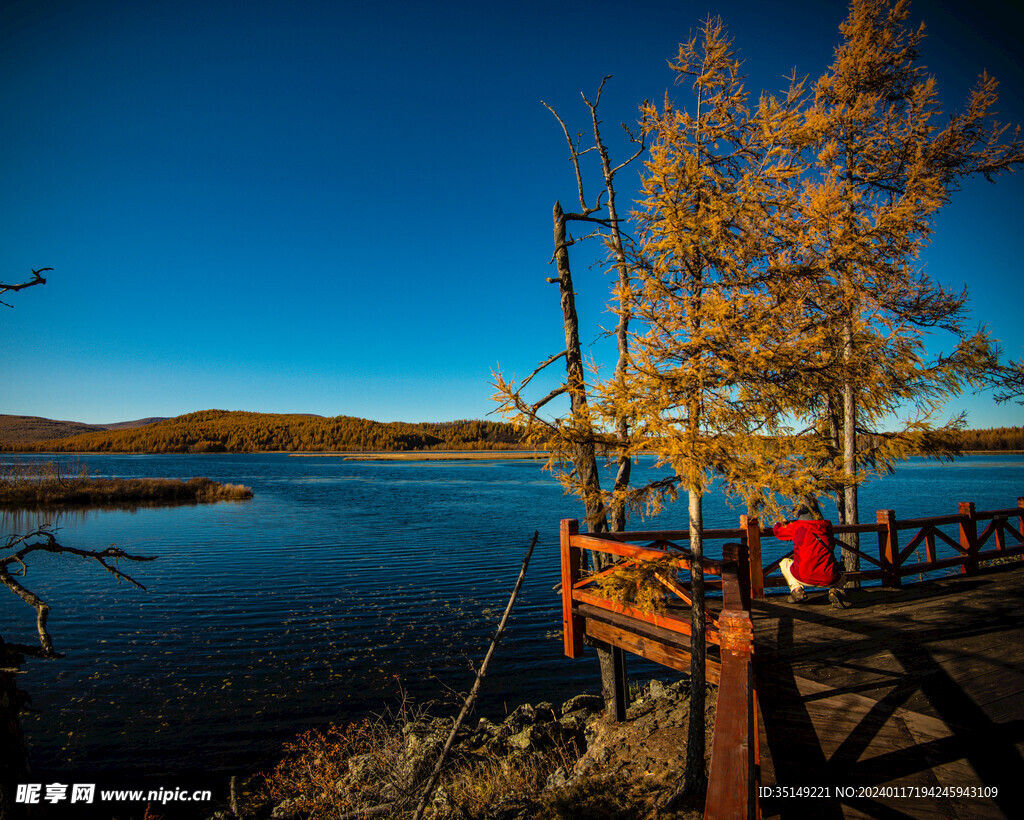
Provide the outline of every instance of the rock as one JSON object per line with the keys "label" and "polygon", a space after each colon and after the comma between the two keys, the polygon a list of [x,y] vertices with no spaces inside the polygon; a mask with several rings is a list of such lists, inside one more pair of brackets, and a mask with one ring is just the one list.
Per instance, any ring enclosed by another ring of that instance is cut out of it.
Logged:
{"label": "rock", "polygon": [[537,711],[531,704],[523,704],[511,712],[505,719],[502,724],[512,734],[516,734],[535,722],[537,718]]}
{"label": "rock", "polygon": [[350,758],[347,762],[348,768],[348,779],[358,781],[366,778],[375,767],[372,754],[365,754]]}
{"label": "rock", "polygon": [[434,816],[439,817],[443,817],[447,820],[465,820],[466,815],[452,799],[451,796],[443,786],[437,786],[434,791],[431,797],[431,805],[434,811]]}
{"label": "rock", "polygon": [[561,708],[561,713],[563,717],[571,713],[581,710],[593,713],[604,711],[604,702],[601,696],[589,694],[581,694],[571,698],[564,703]]}
{"label": "rock", "polygon": [[569,782],[569,773],[564,766],[559,766],[547,779],[545,787],[546,790],[558,788],[565,785]]}
{"label": "rock", "polygon": [[535,726],[529,726],[508,738],[508,744],[512,747],[522,750],[526,750],[533,746],[535,737]]}
{"label": "rock", "polygon": [[589,717],[588,714],[581,711],[578,711],[571,714],[562,716],[557,723],[561,728],[562,736],[568,740],[574,740],[581,749],[585,744],[585,733]]}
{"label": "rock", "polygon": [[560,716],[560,712],[549,702],[541,702],[534,707],[536,715],[537,722],[546,722],[557,721]]}

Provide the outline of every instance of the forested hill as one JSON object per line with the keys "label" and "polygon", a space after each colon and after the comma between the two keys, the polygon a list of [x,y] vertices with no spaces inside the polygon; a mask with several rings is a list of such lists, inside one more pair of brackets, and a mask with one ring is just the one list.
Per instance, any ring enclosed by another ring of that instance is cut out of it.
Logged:
{"label": "forested hill", "polygon": [[25,452],[107,452],[174,453],[297,451],[323,451],[496,450],[520,449],[520,437],[517,429],[509,424],[484,421],[458,421],[438,423],[386,423],[344,416],[330,418],[293,414],[270,414],[236,411],[207,410],[176,417],[134,429],[100,431],[37,442],[2,442],[0,448]]}
{"label": "forested hill", "polygon": [[71,421],[62,421],[32,416],[0,415],[0,445],[13,443],[21,445],[55,439],[61,439],[84,433],[139,427],[163,420],[165,417],[154,417],[110,424],[89,424]]}
{"label": "forested hill", "polygon": [[1002,427],[995,428],[972,430],[966,430],[961,433],[964,449],[970,451],[991,451],[1024,450],[1024,427]]}

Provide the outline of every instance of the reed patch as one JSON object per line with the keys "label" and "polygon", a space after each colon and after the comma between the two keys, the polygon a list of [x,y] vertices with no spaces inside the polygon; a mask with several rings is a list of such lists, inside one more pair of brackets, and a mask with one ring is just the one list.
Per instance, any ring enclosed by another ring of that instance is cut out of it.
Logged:
{"label": "reed patch", "polygon": [[162,505],[251,500],[253,493],[250,488],[239,484],[219,483],[205,477],[197,477],[186,480],[159,478],[99,478],[91,475],[87,466],[77,464],[67,465],[52,461],[44,463],[29,463],[21,462],[6,466],[0,473],[0,506],[10,507]]}

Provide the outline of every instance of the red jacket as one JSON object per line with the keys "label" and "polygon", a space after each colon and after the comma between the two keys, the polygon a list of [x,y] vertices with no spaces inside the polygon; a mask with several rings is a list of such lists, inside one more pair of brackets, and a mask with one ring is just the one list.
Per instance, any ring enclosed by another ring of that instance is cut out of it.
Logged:
{"label": "red jacket", "polygon": [[840,570],[833,554],[833,535],[831,522],[822,520],[797,520],[789,522],[780,522],[774,526],[773,531],[778,539],[794,541],[794,562],[791,568],[793,575],[804,584],[811,586],[828,586],[838,579]]}

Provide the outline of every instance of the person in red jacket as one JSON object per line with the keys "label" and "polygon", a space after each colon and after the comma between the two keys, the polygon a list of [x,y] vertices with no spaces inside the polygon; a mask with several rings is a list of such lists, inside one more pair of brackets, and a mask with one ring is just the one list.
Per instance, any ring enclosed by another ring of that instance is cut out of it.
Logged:
{"label": "person in red jacket", "polygon": [[806,598],[805,586],[829,587],[829,600],[834,608],[841,609],[848,607],[845,595],[842,590],[846,579],[833,554],[834,542],[831,522],[814,518],[807,506],[797,508],[797,520],[777,523],[773,528],[774,535],[781,540],[791,540],[794,544],[793,556],[785,558],[780,562],[780,568],[790,588],[789,602],[797,603]]}

